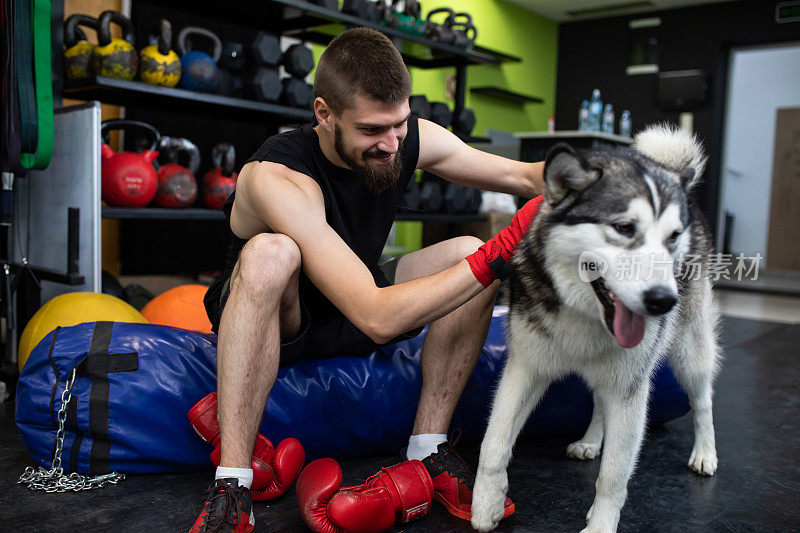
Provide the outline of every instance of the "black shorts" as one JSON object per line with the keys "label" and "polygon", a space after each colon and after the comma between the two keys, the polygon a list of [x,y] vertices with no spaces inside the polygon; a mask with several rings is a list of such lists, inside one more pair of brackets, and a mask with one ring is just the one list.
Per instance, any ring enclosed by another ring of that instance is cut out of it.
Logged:
{"label": "black shorts", "polygon": [[[301,325],[295,337],[280,344],[280,366],[288,366],[301,359],[321,359],[340,356],[367,356],[379,347],[416,337],[423,330],[422,326],[405,333],[383,344],[376,343],[360,330],[341,313],[325,317],[324,321],[314,318],[313,309],[309,309],[301,295],[299,300],[301,317]],[[219,322],[230,292],[230,277],[216,281],[207,291],[204,302],[214,333],[218,332]],[[396,269],[396,260],[380,266],[382,271],[391,284],[394,280],[394,269]]]}

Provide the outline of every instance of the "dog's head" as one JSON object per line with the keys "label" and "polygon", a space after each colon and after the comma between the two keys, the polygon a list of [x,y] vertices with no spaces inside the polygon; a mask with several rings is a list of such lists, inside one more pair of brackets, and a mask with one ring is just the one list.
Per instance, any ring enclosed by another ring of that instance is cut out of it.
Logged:
{"label": "dog's head", "polygon": [[688,195],[698,182],[707,161],[701,146],[693,136],[667,126],[654,126],[637,135],[633,147],[613,150],[576,150],[563,143],[554,147],[547,156],[544,172],[545,199],[551,209],[540,229],[545,237],[546,250],[545,259],[554,282],[565,304],[597,315],[622,348],[635,347],[643,339],[646,318],[664,315],[673,308],[679,297],[676,279],[680,258],[689,251],[693,218]]}

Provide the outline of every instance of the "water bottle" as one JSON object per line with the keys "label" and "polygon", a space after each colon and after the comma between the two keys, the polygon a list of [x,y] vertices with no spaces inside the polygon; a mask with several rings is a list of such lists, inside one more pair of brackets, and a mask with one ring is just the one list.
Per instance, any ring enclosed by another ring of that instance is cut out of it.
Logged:
{"label": "water bottle", "polygon": [[594,89],[589,106],[589,115],[587,125],[587,130],[599,132],[600,130],[603,110],[603,106],[600,95],[599,89]]}
{"label": "water bottle", "polygon": [[602,123],[602,132],[607,133],[614,134],[614,112],[612,104],[607,103],[604,109]]}
{"label": "water bottle", "polygon": [[580,107],[579,112],[578,127],[578,131],[585,131],[588,129],[589,107],[589,101],[584,99]]}
{"label": "water bottle", "polygon": [[631,130],[632,126],[630,114],[630,110],[623,110],[619,122],[619,135],[627,137],[631,137]]}

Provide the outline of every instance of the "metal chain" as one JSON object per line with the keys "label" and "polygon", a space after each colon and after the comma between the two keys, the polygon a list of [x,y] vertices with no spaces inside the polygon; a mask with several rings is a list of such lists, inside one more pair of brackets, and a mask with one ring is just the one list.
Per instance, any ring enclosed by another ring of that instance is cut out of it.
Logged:
{"label": "metal chain", "polygon": [[61,492],[87,490],[100,487],[107,484],[115,484],[125,479],[125,475],[117,472],[94,476],[86,476],[75,472],[65,475],[61,462],[65,433],[65,426],[67,415],[67,408],[72,396],[71,390],[76,376],[76,368],[73,368],[67,379],[66,385],[61,397],[62,405],[57,414],[58,428],[56,436],[56,446],[49,471],[40,465],[36,470],[28,466],[18,480],[18,484],[22,484],[33,490],[43,490],[47,492]]}

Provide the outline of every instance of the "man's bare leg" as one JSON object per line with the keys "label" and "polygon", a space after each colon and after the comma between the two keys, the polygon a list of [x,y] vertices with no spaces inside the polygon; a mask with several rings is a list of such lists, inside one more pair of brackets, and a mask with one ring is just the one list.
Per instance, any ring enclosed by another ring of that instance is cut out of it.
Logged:
{"label": "man's bare leg", "polygon": [[[431,324],[422,349],[421,360],[423,383],[412,435],[437,433],[446,434],[455,408],[479,355],[488,331],[498,284],[494,284],[454,311]],[[398,264],[395,282],[399,283],[437,273],[458,263],[480,246],[483,242],[473,237],[459,237],[442,242],[402,257]]]}
{"label": "man's bare leg", "polygon": [[300,313],[298,293],[298,282],[301,260],[299,247],[285,234],[258,234],[249,240],[242,250],[231,278],[230,293],[220,321],[218,347],[218,408],[221,436],[221,466],[233,468],[250,468],[253,446],[268,395],[276,378],[279,362],[281,338],[289,338],[300,329]]}

